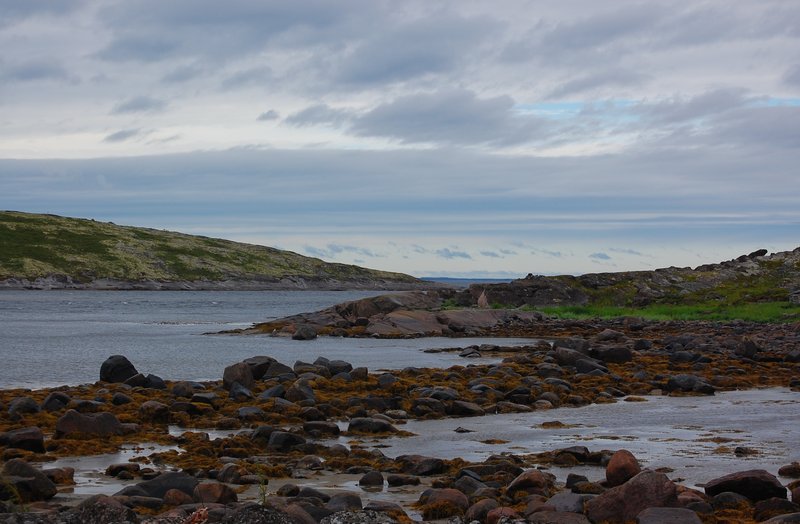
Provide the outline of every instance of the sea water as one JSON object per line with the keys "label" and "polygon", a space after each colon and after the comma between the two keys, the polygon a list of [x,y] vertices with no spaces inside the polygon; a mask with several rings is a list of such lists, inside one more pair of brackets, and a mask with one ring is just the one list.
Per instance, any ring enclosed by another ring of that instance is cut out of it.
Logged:
{"label": "sea water", "polygon": [[[383,369],[401,369],[408,366],[437,367],[493,361],[498,359],[463,359],[455,353],[423,353],[424,349],[462,346],[485,343],[498,343],[498,339],[462,339],[434,338],[387,340],[321,337],[311,341],[294,341],[286,337],[215,335],[205,334],[248,327],[255,323],[299,313],[319,310],[343,302],[381,294],[385,291],[86,291],[20,291],[0,290],[0,389],[21,387],[34,388],[91,383],[98,380],[100,365],[109,355],[124,354],[140,372],[154,374],[168,380],[219,380],[226,366],[256,355],[269,355],[291,366],[298,360],[313,362],[318,356],[347,360],[355,366],[366,366],[372,371]],[[522,345],[531,341],[524,339],[502,339],[504,345]]]}

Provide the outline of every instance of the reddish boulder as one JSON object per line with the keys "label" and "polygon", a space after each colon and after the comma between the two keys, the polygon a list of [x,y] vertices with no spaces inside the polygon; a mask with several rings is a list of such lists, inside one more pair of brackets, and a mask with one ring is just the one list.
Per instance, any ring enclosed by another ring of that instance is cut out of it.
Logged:
{"label": "reddish boulder", "polygon": [[530,494],[545,495],[549,496],[554,482],[553,477],[539,470],[533,469],[524,472],[519,475],[510,483],[506,489],[507,494],[513,497],[518,492],[524,492]]}
{"label": "reddish boulder", "polygon": [[649,470],[644,470],[624,484],[610,489],[586,503],[586,514],[591,521],[596,522],[608,521],[613,522],[624,522],[634,520],[638,514],[650,507],[674,507],[677,503],[677,489],[675,484],[668,479],[666,475]]}
{"label": "reddish boulder", "polygon": [[193,491],[193,497],[196,502],[205,503],[214,503],[227,504],[233,502],[237,502],[238,498],[236,492],[226,484],[217,482],[204,482],[197,484]]}
{"label": "reddish boulder", "polygon": [[499,507],[499,504],[494,499],[483,499],[470,506],[465,515],[465,521],[470,522],[475,521],[484,522],[489,512],[494,509]]}
{"label": "reddish boulder", "polygon": [[512,519],[517,519],[521,518],[520,514],[513,509],[509,507],[498,507],[489,511],[486,518],[486,524],[498,524],[502,518]]}
{"label": "reddish boulder", "polygon": [[685,508],[659,508],[653,507],[644,510],[636,517],[636,524],[703,524],[698,515],[693,511]]}
{"label": "reddish boulder", "polygon": [[606,469],[606,477],[608,486],[612,487],[622,485],[642,471],[637,460],[633,454],[627,450],[622,449],[614,453],[608,463]]}
{"label": "reddish boulder", "polygon": [[763,500],[774,497],[787,498],[787,490],[776,477],[764,470],[748,470],[727,475],[709,481],[704,488],[707,495],[714,496],[723,492],[732,492],[740,494],[753,501]]}

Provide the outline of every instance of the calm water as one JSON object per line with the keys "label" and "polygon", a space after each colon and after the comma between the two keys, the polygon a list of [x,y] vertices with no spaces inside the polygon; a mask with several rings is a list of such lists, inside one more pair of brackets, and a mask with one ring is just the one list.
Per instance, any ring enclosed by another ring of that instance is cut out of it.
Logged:
{"label": "calm water", "polygon": [[[171,380],[219,380],[226,366],[253,355],[269,355],[289,365],[298,360],[313,361],[319,355],[347,360],[357,366],[366,366],[372,370],[402,368],[408,366],[444,366],[471,363],[453,354],[425,354],[422,349],[496,341],[485,339],[438,339],[388,340],[323,338],[305,342],[266,336],[210,336],[203,333],[246,327],[256,322],[324,308],[342,302],[380,294],[366,291],[283,292],[275,291],[246,292],[90,291],[0,291],[0,388],[27,387],[31,388],[90,383],[98,380],[100,364],[111,354],[125,354],[141,373],[152,373]],[[530,342],[523,339],[508,339],[503,344],[521,344]]]}

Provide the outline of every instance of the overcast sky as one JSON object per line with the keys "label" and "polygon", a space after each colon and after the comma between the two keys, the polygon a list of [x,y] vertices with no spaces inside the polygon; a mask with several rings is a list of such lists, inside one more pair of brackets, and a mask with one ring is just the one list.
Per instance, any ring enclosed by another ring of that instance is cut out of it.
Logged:
{"label": "overcast sky", "polygon": [[92,218],[270,245],[325,259],[414,274],[500,277],[690,266],[727,259],[761,248],[777,251],[800,247],[800,3],[792,0],[632,1],[622,0],[364,1],[122,0],[118,1],[0,0],[0,208]]}

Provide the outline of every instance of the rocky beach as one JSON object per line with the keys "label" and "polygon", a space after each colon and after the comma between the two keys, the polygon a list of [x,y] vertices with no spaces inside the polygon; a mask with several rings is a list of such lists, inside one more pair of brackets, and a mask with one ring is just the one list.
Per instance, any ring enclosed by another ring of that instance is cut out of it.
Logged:
{"label": "rocky beach", "polygon": [[[0,392],[0,441],[3,463],[3,522],[230,522],[406,522],[410,521],[574,523],[589,522],[794,522],[800,519],[797,440],[779,443],[788,451],[775,457],[775,442],[752,442],[734,432],[698,433],[691,443],[701,464],[701,448],[734,461],[726,472],[703,469],[688,483],[669,467],[656,467],[626,448],[626,434],[616,435],[613,418],[589,427],[580,439],[531,453],[509,441],[487,438],[479,445],[500,450],[470,457],[425,455],[425,433],[425,421],[454,419],[454,433],[469,435],[471,422],[504,416],[537,417],[536,427],[549,430],[581,425],[549,414],[586,412],[614,403],[645,413],[662,398],[689,398],[708,403],[730,391],[786,391],[782,403],[794,403],[800,387],[800,334],[796,323],[679,321],[659,322],[638,318],[566,320],[517,309],[442,309],[440,292],[415,292],[356,300],[315,313],[295,315],[238,331],[235,336],[262,334],[294,338],[297,345],[316,337],[417,337],[435,334],[453,337],[451,351],[461,355],[464,364],[441,369],[412,367],[384,372],[324,357],[294,362],[256,355],[220,370],[220,380],[208,382],[171,381],[156,369],[141,370],[121,354],[98,363],[99,382],[80,386]],[[98,475],[107,489],[81,489],[86,477],[80,457],[91,463],[98,454],[120,452],[130,460],[106,464]],[[393,454],[391,441],[420,441],[415,452]],[[495,336],[497,344],[458,345],[463,336]],[[530,337],[528,346],[503,346],[502,337]],[[495,363],[475,363],[474,357],[496,356]]]}

